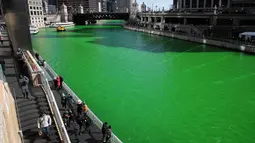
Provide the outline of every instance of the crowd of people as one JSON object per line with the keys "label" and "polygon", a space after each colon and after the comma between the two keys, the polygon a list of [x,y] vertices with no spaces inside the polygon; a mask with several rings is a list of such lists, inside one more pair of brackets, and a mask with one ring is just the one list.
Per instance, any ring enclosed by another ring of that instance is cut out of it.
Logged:
{"label": "crowd of people", "polygon": [[[65,111],[62,116],[63,121],[67,129],[72,129],[75,135],[76,139],[77,140],[78,140],[78,136],[81,135],[82,132],[86,131],[90,133],[90,127],[92,124],[92,120],[88,117],[87,113],[88,111],[88,107],[86,103],[79,100],[76,103],[72,96],[69,94],[62,93],[61,96],[61,101],[62,109],[66,110]],[[112,131],[111,130],[111,126],[106,122],[105,122],[102,127],[101,131],[103,135],[102,140],[103,143],[109,143],[111,138]],[[54,78],[54,83],[55,87],[57,90],[62,88],[62,86],[63,78],[60,76]]]}

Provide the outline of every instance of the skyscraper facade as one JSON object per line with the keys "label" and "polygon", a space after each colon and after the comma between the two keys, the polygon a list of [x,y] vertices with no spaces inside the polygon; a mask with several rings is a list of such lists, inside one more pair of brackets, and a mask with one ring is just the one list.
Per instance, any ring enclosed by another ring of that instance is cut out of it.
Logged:
{"label": "skyscraper facade", "polygon": [[79,5],[83,6],[84,10],[84,12],[98,12],[98,2],[102,1],[100,0],[57,0],[57,8],[60,9],[60,8],[63,3],[68,7],[72,6],[75,10],[77,10]]}
{"label": "skyscraper facade", "polygon": [[116,11],[119,12],[128,12],[130,9],[130,0],[116,0]]}
{"label": "skyscraper facade", "polygon": [[57,4],[57,0],[48,0],[48,5],[56,5]]}
{"label": "skyscraper facade", "polygon": [[57,3],[57,8],[60,9],[61,5],[64,4],[68,7],[72,6],[74,9],[77,9],[79,5],[82,5],[84,9],[84,11],[88,11],[89,7],[89,0],[57,0],[57,1],[56,5]]}

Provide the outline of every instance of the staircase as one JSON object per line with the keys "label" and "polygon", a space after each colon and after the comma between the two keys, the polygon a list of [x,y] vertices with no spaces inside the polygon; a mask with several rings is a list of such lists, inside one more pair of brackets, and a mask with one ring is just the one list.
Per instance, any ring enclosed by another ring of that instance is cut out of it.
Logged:
{"label": "staircase", "polygon": [[8,45],[2,46],[0,44],[0,60],[4,60],[6,64],[6,69],[5,76],[15,100],[16,104],[17,114],[19,121],[20,130],[22,130],[23,134],[24,142],[27,143],[59,143],[60,139],[53,118],[52,119],[52,124],[50,128],[50,138],[44,138],[40,137],[38,133],[37,120],[39,116],[39,112],[42,108],[47,114],[50,114],[49,106],[45,95],[41,87],[35,87],[31,85],[29,85],[29,99],[25,99],[23,96],[22,91],[19,85],[18,80],[18,73],[16,67],[16,62],[13,56],[12,55],[11,49]]}

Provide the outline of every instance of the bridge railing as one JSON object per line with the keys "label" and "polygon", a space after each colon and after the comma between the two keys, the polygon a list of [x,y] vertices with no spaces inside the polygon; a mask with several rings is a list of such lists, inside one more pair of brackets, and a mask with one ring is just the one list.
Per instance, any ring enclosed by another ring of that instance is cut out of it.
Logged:
{"label": "bridge railing", "polygon": [[[25,53],[30,53],[27,51],[25,52],[23,52],[23,54],[22,58],[24,59],[30,70],[30,72],[35,73],[37,77],[40,77],[40,82],[38,83],[42,88],[44,91],[50,107],[51,112],[57,128],[60,138],[61,141],[65,143],[71,143],[70,139],[64,124],[56,102],[55,99],[55,98],[52,92],[49,84],[45,74],[41,68],[36,62],[34,58],[33,58],[31,54],[26,55]],[[30,60],[28,58],[29,56]],[[38,86],[37,84],[36,86]]]}
{"label": "bridge railing", "polygon": [[[87,114],[89,117],[91,119],[98,129],[101,129],[103,124],[101,120],[89,109],[88,108],[88,112]],[[63,83],[63,87],[73,98],[76,102],[81,99],[72,91],[72,90],[64,81]],[[45,68],[46,70],[51,76],[56,77],[59,75],[46,63],[45,64]],[[122,142],[116,135],[112,133],[112,135],[111,142],[116,143],[122,143]]]}

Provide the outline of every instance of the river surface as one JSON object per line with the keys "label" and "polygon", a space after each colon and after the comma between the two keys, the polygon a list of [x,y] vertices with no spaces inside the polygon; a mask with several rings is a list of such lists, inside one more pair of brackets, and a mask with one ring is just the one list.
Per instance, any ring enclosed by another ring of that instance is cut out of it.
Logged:
{"label": "river surface", "polygon": [[184,41],[126,30],[118,26],[111,26],[79,26],[62,33],[58,33],[53,29],[41,30],[39,34],[33,37],[33,46],[40,54],[52,67],[55,71],[63,76],[65,81],[75,92],[81,99],[85,100],[89,107],[102,121],[106,121],[111,125],[115,134],[125,143],[255,143],[255,57],[241,53]]}

